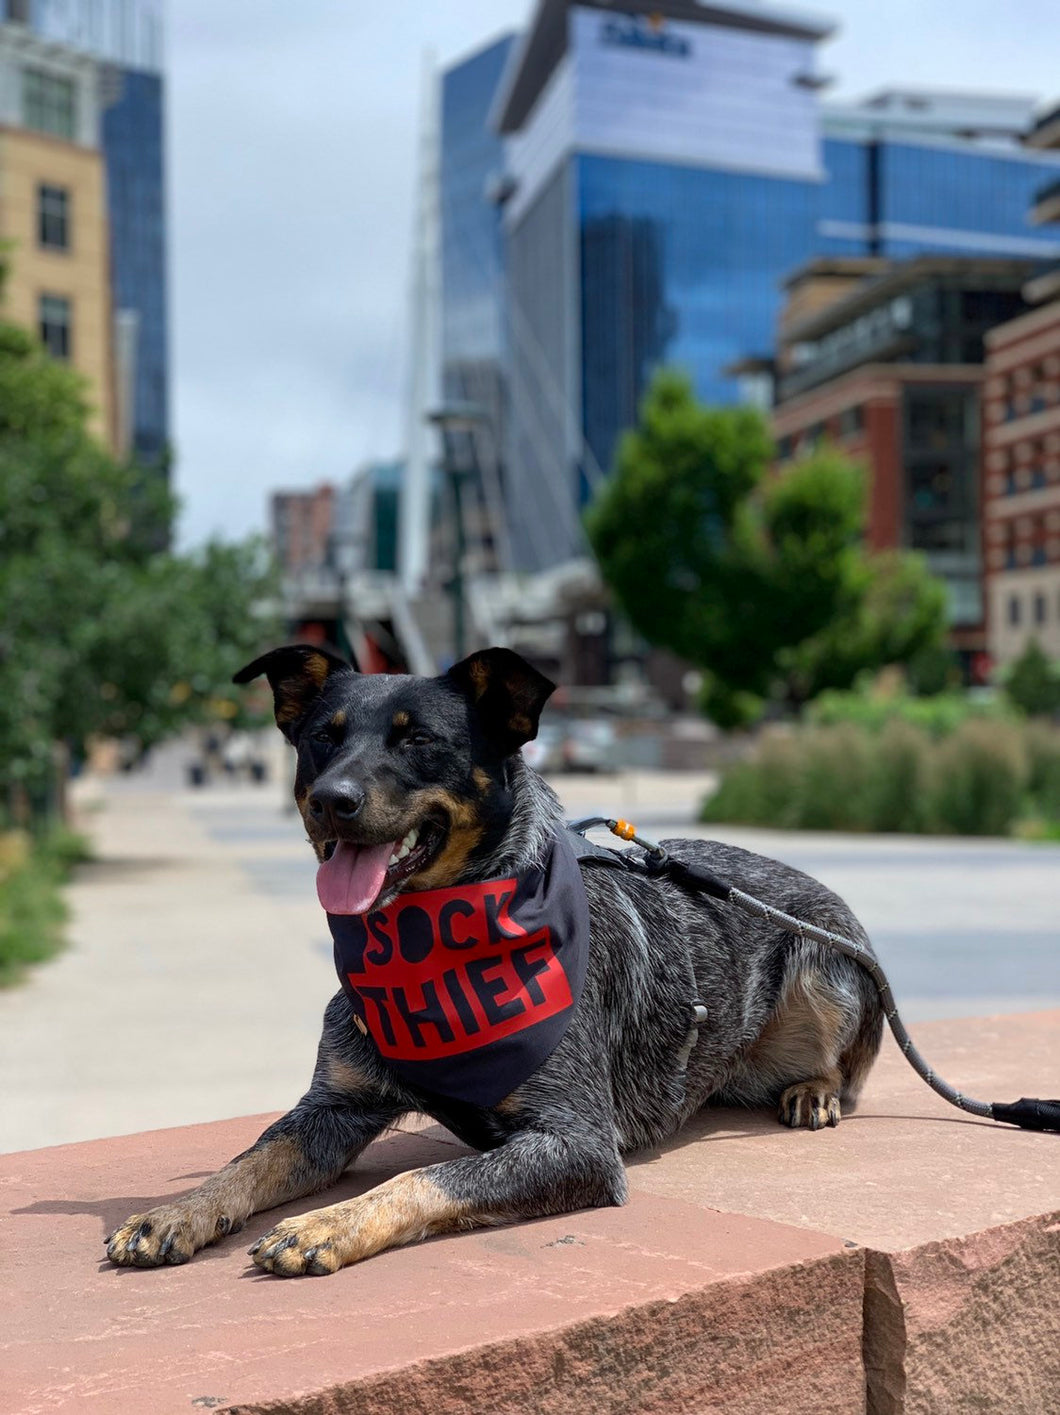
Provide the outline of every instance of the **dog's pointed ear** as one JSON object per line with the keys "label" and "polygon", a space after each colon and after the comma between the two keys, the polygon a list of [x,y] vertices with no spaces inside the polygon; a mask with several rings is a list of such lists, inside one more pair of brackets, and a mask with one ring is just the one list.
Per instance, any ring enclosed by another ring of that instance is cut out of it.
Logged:
{"label": "dog's pointed ear", "polygon": [[337,675],[350,675],[356,671],[345,660],[318,645],[294,645],[271,650],[234,674],[233,683],[245,684],[265,674],[273,691],[277,726],[292,743],[297,735],[300,724],[329,679]]}
{"label": "dog's pointed ear", "polygon": [[499,748],[503,756],[510,756],[536,736],[541,712],[556,685],[515,652],[505,648],[492,648],[474,653],[451,668],[446,677],[475,707],[487,735]]}

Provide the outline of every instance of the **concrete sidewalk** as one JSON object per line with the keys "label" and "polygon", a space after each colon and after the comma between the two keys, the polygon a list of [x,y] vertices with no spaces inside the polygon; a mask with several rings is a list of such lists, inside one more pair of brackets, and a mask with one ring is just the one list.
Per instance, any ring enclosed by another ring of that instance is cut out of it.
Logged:
{"label": "concrete sidewalk", "polygon": [[[312,888],[312,857],[295,821],[283,820],[280,854],[287,859],[299,851],[308,857],[308,889],[280,900],[249,878],[241,860],[246,851],[212,837],[197,796],[125,788],[119,783],[108,786],[101,810],[85,818],[95,842],[96,861],[79,870],[68,895],[72,910],[69,949],[19,988],[0,993],[0,1151],[46,1145],[290,1106],[311,1077],[324,1005],[336,988],[326,923]],[[206,811],[221,811],[228,800],[244,800],[247,815],[279,820],[277,796],[248,790],[207,797]],[[270,869],[269,842],[258,842],[253,852],[262,870]]]}

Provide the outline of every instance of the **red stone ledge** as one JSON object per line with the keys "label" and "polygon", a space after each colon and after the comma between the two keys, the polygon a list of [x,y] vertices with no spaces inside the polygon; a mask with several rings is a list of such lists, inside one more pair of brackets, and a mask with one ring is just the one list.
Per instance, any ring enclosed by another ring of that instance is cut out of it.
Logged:
{"label": "red stone ledge", "polygon": [[[256,1117],[0,1157],[0,1410],[13,1415],[134,1415],[219,1410],[329,1415],[388,1412],[544,1412],[690,1412],[726,1415],[909,1415],[991,1410],[1043,1415],[1060,1388],[1060,1138],[976,1123],[951,1111],[924,1089],[889,1045],[859,1110],[834,1132],[785,1132],[767,1116],[708,1111],[674,1145],[632,1163],[630,1205],[450,1237],[385,1254],[330,1278],[283,1281],[259,1273],[244,1250],[282,1214],[312,1207],[311,1199],[251,1220],[243,1233],[178,1268],[117,1270],[102,1261],[103,1236],[124,1217],[186,1190],[252,1141],[269,1117]],[[973,1092],[1010,1099],[1025,1091],[1055,1093],[1060,1072],[1060,1013],[918,1027],[918,1039],[935,1064]],[[450,1156],[460,1149],[443,1131],[408,1129],[377,1142],[327,1201],[360,1192],[395,1172]]]}

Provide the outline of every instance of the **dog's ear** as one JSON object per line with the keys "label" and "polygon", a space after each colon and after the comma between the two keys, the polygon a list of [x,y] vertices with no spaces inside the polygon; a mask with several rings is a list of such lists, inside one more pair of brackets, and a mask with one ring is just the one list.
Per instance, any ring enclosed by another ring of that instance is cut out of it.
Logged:
{"label": "dog's ear", "polygon": [[269,651],[237,672],[232,679],[237,684],[246,684],[263,674],[267,676],[273,694],[277,726],[292,743],[297,736],[299,725],[319,695],[328,679],[338,675],[350,675],[355,671],[346,661],[331,652],[316,645],[294,645]]}
{"label": "dog's ear", "polygon": [[476,708],[488,737],[498,746],[503,756],[511,755],[536,736],[541,712],[556,685],[515,652],[504,648],[492,648],[474,653],[451,668],[446,677]]}

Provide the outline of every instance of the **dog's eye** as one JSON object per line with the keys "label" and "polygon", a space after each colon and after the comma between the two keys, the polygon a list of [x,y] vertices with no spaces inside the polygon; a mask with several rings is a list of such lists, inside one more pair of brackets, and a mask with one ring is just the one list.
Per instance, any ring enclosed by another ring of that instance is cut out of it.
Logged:
{"label": "dog's eye", "polygon": [[431,744],[435,740],[431,734],[421,729],[414,729],[408,734],[404,740],[406,745],[415,746],[425,746]]}
{"label": "dog's eye", "polygon": [[335,730],[331,727],[327,726],[314,731],[311,735],[311,740],[316,743],[330,747],[336,746]]}

